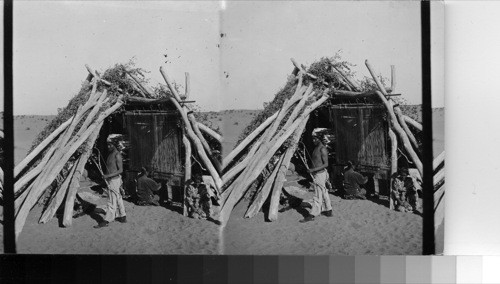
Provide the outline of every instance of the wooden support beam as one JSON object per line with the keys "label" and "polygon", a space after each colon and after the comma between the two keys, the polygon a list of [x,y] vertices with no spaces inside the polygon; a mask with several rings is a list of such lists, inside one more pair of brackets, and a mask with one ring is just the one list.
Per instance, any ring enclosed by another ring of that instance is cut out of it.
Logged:
{"label": "wooden support beam", "polygon": [[[404,130],[408,137],[412,145],[414,150],[419,153],[419,146],[417,141],[415,137],[407,125],[403,116],[403,114],[399,106],[394,106],[393,108],[396,115],[398,119],[399,123]],[[391,101],[391,105],[393,105]]]}
{"label": "wooden support beam", "polygon": [[435,158],[434,157],[433,164],[433,170],[436,171],[440,166],[440,165],[444,164],[445,156],[445,151],[444,151]]}
{"label": "wooden support beam", "polygon": [[68,227],[72,225],[74,203],[79,185],[80,179],[84,170],[85,165],[89,158],[92,153],[93,146],[98,137],[103,124],[101,121],[97,126],[93,132],[89,137],[87,142],[87,146],[83,153],[82,153],[74,166],[76,168],[74,174],[71,175],[71,181],[68,187],[68,191],[66,197],[63,218],[63,226]]}
{"label": "wooden support beam", "polygon": [[326,101],[330,97],[324,96],[307,107],[301,115],[289,128],[281,130],[279,134],[268,143],[263,144],[253,159],[253,163],[247,167],[246,167],[244,171],[228,188],[229,195],[222,206],[220,213],[220,220],[222,225],[225,225],[234,206],[244,194],[248,188],[258,176],[265,167],[269,160],[284,142],[297,128],[303,120],[308,120],[310,113]]}
{"label": "wooden support beam", "polygon": [[411,118],[407,116],[403,116],[406,123],[410,125],[420,131],[424,130],[423,129],[422,124],[419,123]]}
{"label": "wooden support beam", "polygon": [[[362,98],[365,97],[377,96],[375,92],[376,91],[358,92],[342,90],[334,90],[332,91],[335,96],[344,97]],[[388,94],[386,95],[390,97],[395,96],[401,96],[401,94]]]}
{"label": "wooden support beam", "polygon": [[213,179],[217,190],[220,194],[223,186],[222,181],[217,170],[215,168],[208,157],[202,144],[199,138],[195,133],[188,118],[187,110],[186,106],[182,107],[179,103],[181,100],[177,92],[173,86],[168,76],[161,66],[160,68],[160,72],[168,86],[174,97],[170,97],[170,99],[174,104],[180,113],[183,120],[187,135],[193,142],[201,159],[210,173]]}
{"label": "wooden support beam", "polygon": [[[191,180],[191,165],[192,167],[191,160],[192,151],[191,149],[191,145],[188,138],[183,133],[182,139],[184,147],[185,153],[185,159],[184,168],[185,174],[184,181],[186,182],[190,180]],[[186,195],[186,188],[184,185],[183,190],[183,215],[187,217],[187,209],[186,204],[184,199]]]}
{"label": "wooden support beam", "polygon": [[259,190],[254,199],[248,208],[244,216],[246,218],[251,218],[255,216],[260,210],[265,202],[268,198],[271,191],[272,185],[274,184],[276,176],[284,158],[283,154],[279,159],[275,165],[273,170],[270,176],[266,180],[263,186]]}
{"label": "wooden support beam", "polygon": [[391,65],[391,88],[392,92],[394,92],[396,87],[396,69],[394,65]]}
{"label": "wooden support beam", "polygon": [[197,122],[197,127],[202,131],[218,141],[220,143],[222,143],[224,140],[222,136],[218,133],[213,130],[209,127],[205,125],[200,122]]}
{"label": "wooden support beam", "polygon": [[278,112],[276,112],[271,116],[269,117],[251,133],[232,150],[223,160],[223,169],[236,157],[240,154],[240,152],[246,148],[251,142],[275,120],[278,115]]}
{"label": "wooden support beam", "polygon": [[306,71],[301,65],[296,62],[294,58],[291,58],[291,60],[294,66],[304,73],[306,75],[315,80],[319,78],[318,77],[312,74],[306,72]]}
{"label": "wooden support beam", "polygon": [[353,80],[343,72],[343,70],[334,65],[332,65],[335,70],[340,74],[341,74],[344,79],[349,83],[354,90],[355,91],[361,91],[361,88],[359,84]]}
{"label": "wooden support beam", "polygon": [[297,128],[291,138],[291,146],[286,151],[284,155],[282,163],[280,164],[278,172],[271,193],[271,197],[268,218],[271,221],[276,221],[278,218],[278,214],[279,202],[283,186],[286,179],[286,174],[288,170],[291,158],[292,158],[297,148],[298,144],[306,126],[308,119],[304,119],[301,123]]}
{"label": "wooden support beam", "polygon": [[15,220],[16,238],[18,237],[21,232],[26,220],[26,218],[30,210],[48,186],[52,183],[69,159],[80,146],[85,142],[95,129],[108,116],[119,108],[123,103],[120,98],[113,106],[101,114],[95,122],[79,137],[75,138],[74,143],[71,143],[68,148],[64,147],[62,158],[59,154],[54,156],[54,160],[57,156],[56,163],[46,168],[50,169],[44,174],[39,175],[36,182],[34,182],[35,186],[32,186],[32,190],[26,198],[18,212]]}
{"label": "wooden support beam", "polygon": [[377,91],[379,97],[386,107],[390,116],[390,120],[391,126],[395,132],[400,138],[403,143],[404,147],[410,156],[411,160],[416,166],[421,176],[423,176],[423,167],[421,162],[416,153],[413,149],[410,141],[408,137],[403,129],[399,124],[391,104],[388,101],[382,93]]}

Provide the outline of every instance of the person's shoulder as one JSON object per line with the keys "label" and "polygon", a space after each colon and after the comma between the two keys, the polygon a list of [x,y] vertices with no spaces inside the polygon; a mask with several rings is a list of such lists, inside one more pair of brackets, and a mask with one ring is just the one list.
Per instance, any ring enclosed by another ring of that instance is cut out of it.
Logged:
{"label": "person's shoulder", "polygon": [[117,158],[122,159],[122,155],[120,151],[116,151],[115,156]]}
{"label": "person's shoulder", "polygon": [[326,146],[325,145],[321,145],[320,147],[320,151],[323,152],[328,152],[328,150]]}

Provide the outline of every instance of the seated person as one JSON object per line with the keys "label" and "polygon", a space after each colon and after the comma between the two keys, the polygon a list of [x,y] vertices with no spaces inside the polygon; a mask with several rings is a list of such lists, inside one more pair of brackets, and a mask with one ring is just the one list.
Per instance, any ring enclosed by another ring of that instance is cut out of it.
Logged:
{"label": "seated person", "polygon": [[392,184],[391,196],[393,200],[394,204],[394,208],[396,211],[407,212],[411,212],[417,210],[418,204],[418,199],[417,190],[413,178],[410,176],[407,168],[401,168],[398,173],[394,178]]}
{"label": "seated person", "polygon": [[187,210],[188,210],[187,215],[192,218],[199,219],[211,219],[212,203],[211,193],[210,186],[204,183],[201,175],[196,175],[191,179],[186,182],[186,197],[185,201]]}
{"label": "seated person", "polygon": [[159,206],[159,196],[154,193],[158,193],[161,185],[156,182],[152,179],[148,177],[150,169],[146,167],[142,167],[139,177],[137,180],[137,199],[138,197],[137,204],[140,205],[152,205]]}
{"label": "seated person", "polygon": [[359,186],[366,184],[368,180],[368,178],[355,171],[352,162],[348,160],[346,170],[344,174],[344,188],[346,192],[346,198],[359,197],[357,198],[365,199],[366,190]]}

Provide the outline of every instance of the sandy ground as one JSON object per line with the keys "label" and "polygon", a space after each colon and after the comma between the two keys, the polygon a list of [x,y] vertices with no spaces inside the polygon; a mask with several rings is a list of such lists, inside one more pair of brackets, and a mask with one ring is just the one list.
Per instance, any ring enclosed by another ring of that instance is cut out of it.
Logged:
{"label": "sandy ground", "polygon": [[[384,206],[368,200],[344,200],[332,195],[333,217],[319,217],[314,222],[304,223],[297,222],[304,217],[294,209],[279,214],[279,219],[274,222],[266,222],[262,211],[252,219],[242,219],[248,205],[244,200],[236,206],[230,219],[223,231],[224,239],[220,238],[218,226],[210,222],[187,218],[172,210],[162,207],[140,207],[128,202],[125,203],[129,222],[125,224],[114,222],[108,228],[96,229],[91,228],[98,222],[88,214],[75,219],[71,228],[60,228],[57,217],[46,224],[40,225],[37,221],[40,216],[41,208],[37,206],[30,214],[18,241],[18,251],[22,253],[62,253],[95,254],[105,253],[150,254],[258,254],[338,254],[342,255],[365,254],[420,254],[422,239],[422,218],[418,215],[393,211]],[[236,110],[222,112],[211,116],[211,120],[222,129],[225,139],[223,154],[227,154],[234,145],[242,130],[257,111]],[[24,157],[36,135],[47,122],[44,117],[34,116],[24,116],[15,118],[15,158],[17,163]],[[444,148],[444,110],[437,110],[434,114],[434,150],[437,156]],[[444,232],[441,227],[438,231],[437,243],[438,251],[442,245]]]}
{"label": "sandy ground", "polygon": [[112,222],[108,227],[97,229],[92,228],[98,222],[87,214],[73,220],[73,226],[68,228],[60,228],[58,218],[53,218],[48,224],[37,224],[41,213],[41,207],[36,207],[30,214],[18,241],[18,253],[93,254],[115,254],[119,253],[132,254],[217,254],[219,250],[219,229],[216,224],[204,221],[187,218],[176,212],[162,207],[137,206],[132,203],[125,202],[128,222],[124,224],[117,222]]}
{"label": "sandy ground", "polygon": [[225,237],[224,244],[226,254],[289,254],[312,255],[320,254],[335,255],[387,254],[391,255],[412,254],[421,254],[422,233],[422,218],[417,215],[392,211],[383,206],[367,200],[344,200],[330,194],[333,211],[333,217],[320,216],[310,223],[298,223],[303,217],[298,211],[293,209],[279,214],[278,220],[274,222],[265,222],[265,215],[261,212],[252,219],[242,219],[248,205],[245,201],[237,205],[224,232]]}

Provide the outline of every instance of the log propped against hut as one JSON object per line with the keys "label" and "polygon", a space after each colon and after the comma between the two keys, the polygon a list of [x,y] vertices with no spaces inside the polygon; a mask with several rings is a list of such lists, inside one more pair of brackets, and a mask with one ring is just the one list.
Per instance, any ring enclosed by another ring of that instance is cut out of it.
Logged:
{"label": "log propped against hut", "polygon": [[[342,180],[335,179],[342,173],[345,163],[349,160],[358,165],[358,169],[371,178],[370,186],[376,194],[385,195],[390,202],[391,180],[402,166],[412,168],[422,177],[421,148],[420,139],[422,128],[416,117],[407,117],[395,98],[400,95],[394,92],[396,85],[394,66],[391,66],[391,87],[384,86],[369,63],[365,62],[372,77],[361,84],[352,78],[349,63],[341,61],[336,58],[324,58],[313,64],[307,69],[292,59],[294,69],[286,85],[244,131],[241,140],[232,152],[224,158],[222,179],[224,183],[220,220],[223,225],[227,223],[234,207],[244,196],[250,199],[250,204],[245,214],[247,218],[253,217],[262,209],[267,207],[266,218],[270,221],[277,221],[280,197],[283,193],[286,172],[292,162],[297,167],[307,167],[303,152],[312,146],[311,131],[316,128],[325,128],[331,131],[332,136],[330,148],[329,171],[332,184],[342,184]],[[438,200],[443,193],[439,189],[444,181],[443,169],[444,153],[435,160],[436,176],[435,191]]]}
{"label": "log propped against hut", "polygon": [[184,208],[184,185],[194,173],[211,176],[217,193],[222,189],[220,173],[220,151],[222,139],[219,133],[197,120],[196,115],[188,106],[192,101],[188,101],[190,86],[188,73],[186,77],[186,93],[181,97],[164,70],[159,68],[166,82],[166,87],[160,86],[154,91],[146,85],[145,79],[141,78],[141,69],[132,69],[130,65],[117,65],[101,75],[86,65],[89,74],[80,91],[36,139],[30,153],[15,168],[15,215],[16,237],[20,234],[30,210],[38,203],[45,205],[39,223],[45,223],[54,217],[57,211],[61,212],[63,227],[71,226],[75,201],[82,176],[86,168],[90,178],[92,172],[98,173],[93,179],[98,183],[104,183],[102,177],[101,158],[106,156],[106,138],[111,134],[122,134],[124,144],[124,186],[134,186],[133,181],[141,167],[148,166],[153,170],[153,178],[166,184],[175,192],[168,192],[172,199],[178,198],[180,209]]}

